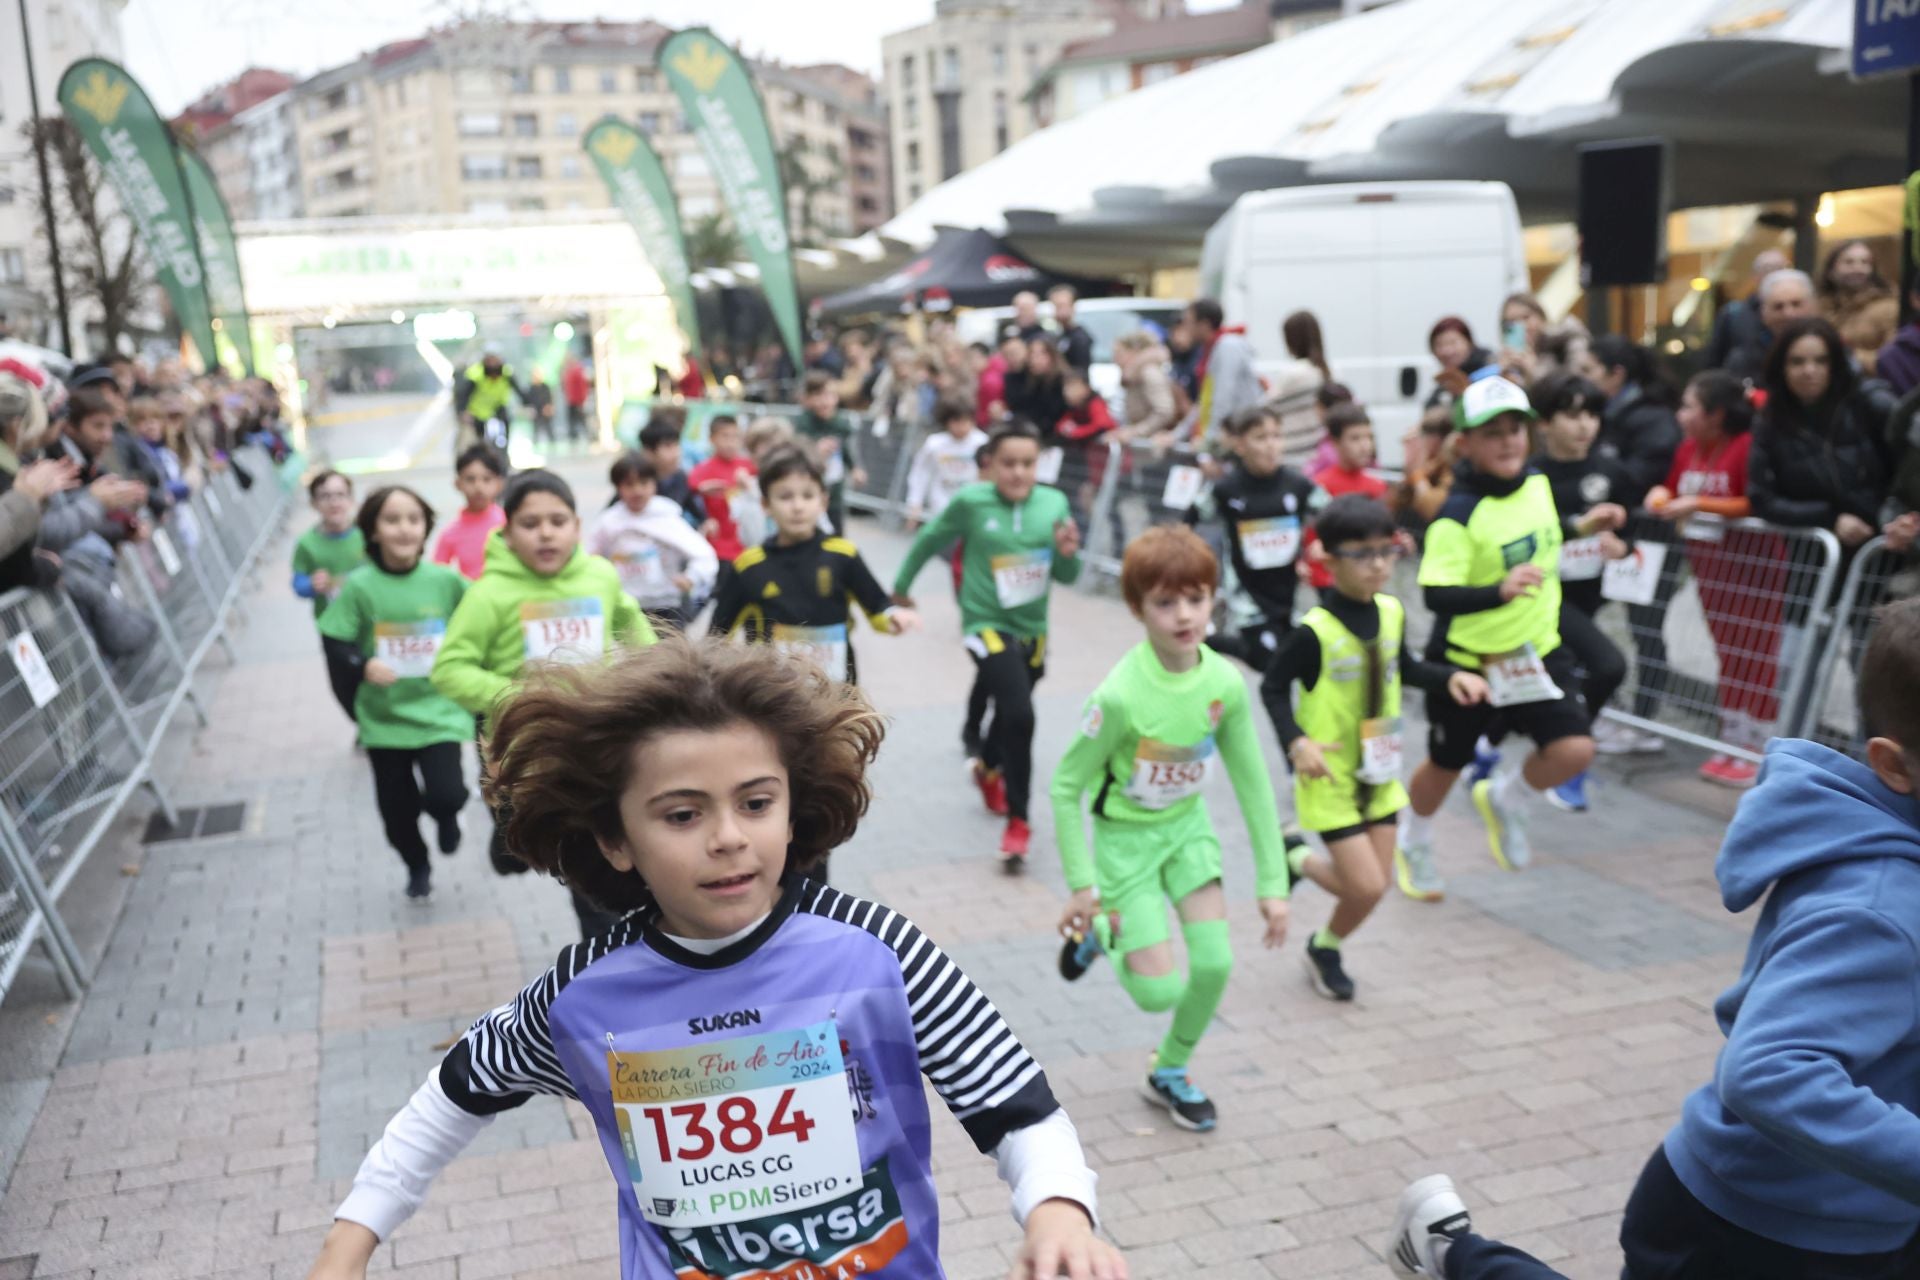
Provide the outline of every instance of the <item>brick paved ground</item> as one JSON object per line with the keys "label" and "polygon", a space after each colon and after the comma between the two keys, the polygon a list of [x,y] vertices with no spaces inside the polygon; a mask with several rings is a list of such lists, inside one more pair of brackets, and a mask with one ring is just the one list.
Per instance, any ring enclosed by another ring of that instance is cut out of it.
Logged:
{"label": "brick paved ground", "polygon": [[[943,576],[930,569],[920,582],[927,631],[906,640],[861,639],[861,672],[892,722],[871,819],[834,862],[835,881],[908,911],[988,989],[1046,1065],[1102,1176],[1102,1212],[1138,1277],[1379,1277],[1382,1225],[1403,1182],[1435,1169],[1452,1172],[1484,1225],[1584,1278],[1617,1273],[1616,1220],[1636,1171],[1717,1049],[1708,1003],[1736,970],[1746,929],[1719,910],[1710,869],[1720,818],[1672,800],[1679,771],[1601,791],[1605,812],[1541,821],[1542,864],[1522,877],[1494,872],[1467,807],[1457,803],[1441,821],[1451,896],[1441,907],[1390,899],[1348,952],[1362,998],[1343,1008],[1309,993],[1297,951],[1330,904],[1306,887],[1285,953],[1260,951],[1243,835],[1224,784],[1212,802],[1227,850],[1237,967],[1218,1022],[1193,1065],[1224,1117],[1209,1137],[1175,1131],[1135,1091],[1164,1021],[1136,1012],[1103,970],[1069,990],[1052,971],[1061,884],[1042,805],[1033,875],[1009,881],[991,856],[999,831],[966,788],[956,729],[969,672]],[[481,855],[486,817],[470,807],[467,850],[441,864],[431,905],[404,903],[399,865],[379,836],[366,768],[329,696],[305,607],[287,597],[276,562],[263,577],[234,667],[218,675],[209,730],[185,734],[167,772],[182,803],[247,801],[247,829],[212,841],[102,849],[77,893],[125,903],[85,1002],[65,1009],[30,978],[0,1016],[0,1040],[40,1027],[35,1051],[0,1055],[0,1098],[24,1140],[0,1209],[0,1278],[302,1276],[366,1146],[471,1016],[514,991],[574,936],[574,920],[558,888],[494,878]],[[615,1273],[611,1185],[581,1110],[540,1100],[498,1121],[375,1260],[377,1269],[404,1277],[605,1277]],[[943,1254],[953,1280],[1004,1275],[1017,1234],[993,1170],[952,1123],[938,1125],[936,1151],[944,1197]],[[1057,603],[1049,674],[1040,689],[1038,759],[1058,758],[1081,699],[1135,635],[1117,602],[1068,592]],[[882,572],[898,561],[899,541],[856,527]],[[604,501],[603,479],[582,484],[584,509]]]}

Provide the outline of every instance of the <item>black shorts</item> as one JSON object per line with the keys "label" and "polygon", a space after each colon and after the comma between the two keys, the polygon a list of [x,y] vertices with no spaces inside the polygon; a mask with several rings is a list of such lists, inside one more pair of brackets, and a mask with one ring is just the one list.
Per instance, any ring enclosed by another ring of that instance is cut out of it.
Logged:
{"label": "black shorts", "polygon": [[1324,843],[1330,845],[1339,841],[1364,834],[1376,826],[1397,826],[1400,811],[1396,809],[1395,813],[1378,818],[1366,820],[1359,824],[1316,833]]}
{"label": "black shorts", "polygon": [[1582,686],[1576,661],[1568,646],[1562,645],[1543,659],[1543,665],[1564,696],[1552,701],[1521,704],[1497,709],[1485,703],[1465,707],[1442,695],[1429,696],[1426,702],[1429,720],[1428,752],[1431,763],[1450,772],[1462,770],[1473,761],[1476,740],[1484,734],[1493,740],[1509,732],[1527,735],[1541,748],[1565,738],[1588,736],[1592,726],[1580,693]]}

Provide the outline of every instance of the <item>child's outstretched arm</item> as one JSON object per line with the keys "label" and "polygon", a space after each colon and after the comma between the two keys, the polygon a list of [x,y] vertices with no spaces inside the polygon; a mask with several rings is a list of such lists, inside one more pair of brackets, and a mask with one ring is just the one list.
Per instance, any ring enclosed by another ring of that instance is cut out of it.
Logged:
{"label": "child's outstretched arm", "polygon": [[555,966],[509,1001],[479,1018],[390,1122],[361,1165],[311,1274],[314,1280],[362,1277],[375,1249],[420,1207],[433,1181],[499,1113],[519,1106],[536,1094],[573,1098],[576,1094],[555,1055],[550,1022],[551,1005],[560,991],[586,964],[627,939],[617,934],[563,950]]}

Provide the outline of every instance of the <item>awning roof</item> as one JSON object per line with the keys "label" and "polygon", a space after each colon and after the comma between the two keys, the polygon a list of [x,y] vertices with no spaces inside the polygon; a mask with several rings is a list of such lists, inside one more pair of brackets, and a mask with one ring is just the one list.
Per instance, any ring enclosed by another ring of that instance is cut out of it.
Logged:
{"label": "awning roof", "polygon": [[1852,0],[1403,0],[1142,89],[1032,135],[999,156],[936,187],[881,229],[893,239],[926,245],[939,224],[996,230],[1052,266],[1089,271],[1191,263],[1205,228],[1245,190],[1322,181],[1424,178],[1501,179],[1513,186],[1530,218],[1566,217],[1572,206],[1577,143],[1610,138],[1665,137],[1676,144],[1675,199],[1678,205],[1737,203],[1898,180],[1902,169],[1905,84],[1899,78],[1856,85],[1845,77]]}
{"label": "awning roof", "polygon": [[1072,283],[1082,295],[1109,292],[1108,282],[1082,280],[1039,269],[1011,251],[999,237],[977,229],[942,228],[933,245],[882,279],[820,299],[814,308],[826,315],[889,313],[912,308],[938,309],[948,306],[983,307],[1005,305],[1021,290],[1043,291],[1057,283]]}

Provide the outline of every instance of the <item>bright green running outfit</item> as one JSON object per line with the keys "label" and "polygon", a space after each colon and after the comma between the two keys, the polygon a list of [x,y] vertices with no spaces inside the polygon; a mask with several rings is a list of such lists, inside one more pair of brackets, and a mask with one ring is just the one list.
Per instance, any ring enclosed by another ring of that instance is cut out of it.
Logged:
{"label": "bright green running outfit", "polygon": [[474,716],[433,688],[430,678],[449,621],[467,589],[467,582],[451,568],[423,561],[406,573],[392,574],[370,563],[352,572],[320,623],[320,634],[357,646],[363,659],[381,659],[400,677],[385,687],[363,679],[357,690],[355,709],[364,747],[417,750],[439,742],[462,743],[473,736]]}
{"label": "bright green running outfit", "polygon": [[[1296,773],[1294,784],[1296,814],[1303,829],[1319,833],[1338,832],[1391,818],[1409,802],[1401,777],[1401,655],[1404,638],[1404,610],[1394,596],[1376,595],[1378,635],[1370,643],[1360,638],[1324,606],[1313,609],[1301,620],[1320,643],[1320,678],[1299,693],[1295,714],[1300,731],[1316,743],[1338,745],[1321,753],[1329,776],[1314,779]],[[1378,704],[1370,707],[1370,685],[1378,683]],[[1369,680],[1370,663],[1377,674]]]}
{"label": "bright green running outfit", "polygon": [[[1201,789],[1217,763],[1224,763],[1246,822],[1254,851],[1257,897],[1285,899],[1289,889],[1278,815],[1243,679],[1231,662],[1203,647],[1195,668],[1179,673],[1167,672],[1149,642],[1141,642],[1122,659],[1086,702],[1080,731],[1054,773],[1050,791],[1063,868],[1070,890],[1098,887],[1101,903],[1094,930],[1104,950],[1121,956],[1169,940],[1167,905],[1222,877],[1221,850],[1208,816]],[[1138,1006],[1147,1011],[1174,1010],[1173,1023],[1155,1058],[1159,1068],[1184,1067],[1217,1008],[1232,967],[1227,922],[1215,920],[1183,924],[1190,973],[1142,977],[1116,962],[1115,974]],[[1081,802],[1093,791],[1093,852],[1084,839]]]}

